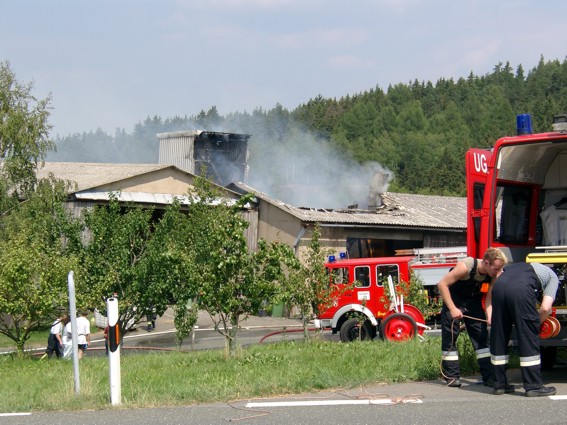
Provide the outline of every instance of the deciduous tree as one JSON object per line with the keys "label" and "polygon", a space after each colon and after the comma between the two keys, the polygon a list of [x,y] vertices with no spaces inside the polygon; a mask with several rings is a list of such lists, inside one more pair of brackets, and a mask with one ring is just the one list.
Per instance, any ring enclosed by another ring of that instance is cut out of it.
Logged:
{"label": "deciduous tree", "polygon": [[67,188],[63,182],[50,178],[38,182],[36,176],[37,167],[54,146],[49,137],[50,126],[48,121],[51,98],[37,99],[32,95],[33,83],[24,84],[18,81],[8,62],[0,62],[0,265],[0,332],[15,341],[19,354],[23,353],[24,346],[32,331],[53,320],[66,306],[66,276],[74,261],[69,253],[78,229],[63,208]]}
{"label": "deciduous tree", "polygon": [[279,243],[268,243],[260,240],[257,252],[249,252],[244,232],[249,225],[242,215],[242,211],[246,204],[251,201],[251,196],[244,196],[237,201],[229,201],[205,179],[197,178],[195,182],[195,192],[189,206],[189,218],[191,232],[189,250],[190,256],[194,262],[194,273],[190,278],[198,289],[198,301],[200,307],[208,312],[214,322],[216,328],[226,339],[228,352],[232,357],[237,353],[237,334],[240,322],[249,315],[258,311],[264,301],[273,299],[281,289],[281,283],[284,278],[283,265],[291,251]]}
{"label": "deciduous tree", "polygon": [[116,294],[119,301],[119,318],[122,336],[128,325],[142,321],[150,306],[155,307],[157,315],[162,315],[166,309],[171,298],[171,288],[179,282],[181,269],[177,266],[181,263],[176,246],[171,240],[169,235],[176,231],[176,224],[178,220],[179,206],[175,203],[168,208],[162,217],[152,208],[130,205],[122,206],[118,198],[119,194],[112,194],[108,206],[98,206],[84,214],[85,224],[89,232],[83,247],[80,271],[77,275],[77,305],[83,308],[96,308],[104,314],[106,299]]}
{"label": "deciduous tree", "polygon": [[320,243],[320,225],[317,223],[312,231],[311,240],[305,261],[301,264],[292,264],[288,277],[285,281],[286,285],[283,295],[285,302],[298,308],[302,318],[304,339],[308,340],[310,336],[308,326],[310,319],[329,307],[338,293],[336,288],[332,288],[324,266],[327,253],[322,247]]}
{"label": "deciduous tree", "polygon": [[70,248],[79,228],[62,206],[65,195],[64,185],[54,180],[41,181],[35,192],[28,194],[28,199],[16,205],[2,216],[0,230],[0,305],[0,332],[15,342],[18,353],[23,354],[25,344],[32,331],[39,329],[52,321],[67,309],[67,274],[76,264],[76,259],[72,254]]}
{"label": "deciduous tree", "polygon": [[18,81],[8,62],[0,62],[0,160],[0,175],[2,179],[3,195],[5,196],[8,191],[15,197],[26,194],[34,189],[36,181],[36,166],[43,161],[48,151],[56,147],[48,137],[51,126],[48,122],[50,103],[50,97],[43,99],[37,99],[32,95],[33,83],[24,84]]}

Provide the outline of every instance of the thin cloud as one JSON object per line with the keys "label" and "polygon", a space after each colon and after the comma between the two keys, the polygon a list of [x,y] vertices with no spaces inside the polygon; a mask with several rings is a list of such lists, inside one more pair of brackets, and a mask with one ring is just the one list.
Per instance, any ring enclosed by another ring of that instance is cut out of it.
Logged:
{"label": "thin cloud", "polygon": [[347,48],[357,46],[369,40],[370,36],[366,31],[360,29],[340,28],[316,28],[311,30],[292,33],[277,34],[270,38],[277,45],[282,47],[298,49],[327,48]]}
{"label": "thin cloud", "polygon": [[329,58],[327,62],[331,67],[342,69],[354,69],[359,70],[370,69],[374,68],[377,64],[375,60],[353,55],[337,55]]}

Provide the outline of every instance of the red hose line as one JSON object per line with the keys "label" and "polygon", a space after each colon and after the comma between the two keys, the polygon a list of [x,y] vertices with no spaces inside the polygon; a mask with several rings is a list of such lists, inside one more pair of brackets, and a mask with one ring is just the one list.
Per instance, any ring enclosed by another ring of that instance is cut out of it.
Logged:
{"label": "red hose line", "polygon": [[[259,343],[263,343],[265,339],[266,339],[272,336],[284,333],[301,332],[305,331],[303,330],[305,329],[295,329],[289,330],[283,329],[285,330],[273,332],[266,335],[260,339]],[[308,328],[307,330],[311,332],[311,331],[315,331],[318,329],[316,328]]]}

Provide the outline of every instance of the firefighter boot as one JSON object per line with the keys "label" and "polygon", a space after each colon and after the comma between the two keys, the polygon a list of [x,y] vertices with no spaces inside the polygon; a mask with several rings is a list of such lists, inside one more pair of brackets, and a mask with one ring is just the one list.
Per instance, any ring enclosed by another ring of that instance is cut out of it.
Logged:
{"label": "firefighter boot", "polygon": [[524,394],[528,397],[530,397],[551,396],[556,394],[556,388],[554,387],[547,387],[543,386],[539,389],[527,390]]}
{"label": "firefighter boot", "polygon": [[496,395],[510,394],[515,392],[515,388],[513,385],[507,384],[502,388],[494,388],[493,390],[493,394]]}

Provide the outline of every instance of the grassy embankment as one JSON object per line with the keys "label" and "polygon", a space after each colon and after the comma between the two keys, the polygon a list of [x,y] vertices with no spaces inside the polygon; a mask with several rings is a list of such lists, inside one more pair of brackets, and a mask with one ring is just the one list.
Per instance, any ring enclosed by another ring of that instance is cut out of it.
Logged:
{"label": "grassy embankment", "polygon": [[[440,338],[428,338],[424,343],[416,340],[402,343],[372,342],[343,343],[315,341],[308,343],[290,341],[243,348],[237,357],[227,359],[223,351],[164,352],[148,354],[125,353],[121,356],[122,408],[186,405],[199,403],[264,397],[286,394],[295,394],[333,388],[348,389],[370,384],[438,379],[440,375]],[[0,356],[0,412],[89,409],[110,408],[110,397],[108,361],[105,357],[86,357],[80,361],[80,395],[75,396],[72,362],[63,360],[40,360],[36,357],[19,359],[13,356]],[[459,339],[464,375],[475,372],[475,360],[467,337]]]}

